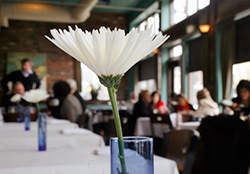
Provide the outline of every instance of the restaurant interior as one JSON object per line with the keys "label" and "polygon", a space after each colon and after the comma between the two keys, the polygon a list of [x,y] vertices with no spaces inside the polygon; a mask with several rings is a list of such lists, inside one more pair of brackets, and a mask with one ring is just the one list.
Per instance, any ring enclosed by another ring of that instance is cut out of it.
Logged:
{"label": "restaurant interior", "polygon": [[[0,0],[0,162],[0,174],[109,174],[250,174],[250,0],[70,0]],[[136,57],[129,62],[121,57],[130,56]],[[124,150],[120,142],[124,136]],[[127,165],[123,166],[123,156]],[[121,73],[115,74],[112,68]],[[126,69],[128,63],[132,64]]]}

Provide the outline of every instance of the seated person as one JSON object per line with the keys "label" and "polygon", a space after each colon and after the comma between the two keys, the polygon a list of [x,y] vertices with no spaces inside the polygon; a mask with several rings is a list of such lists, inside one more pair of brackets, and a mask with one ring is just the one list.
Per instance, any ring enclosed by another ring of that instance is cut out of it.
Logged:
{"label": "seated person", "polygon": [[136,125],[136,122],[137,118],[141,117],[145,117],[150,116],[150,115],[152,112],[151,105],[150,107],[151,100],[151,96],[148,90],[142,90],[139,95],[139,100],[134,106],[133,115],[128,118],[128,126],[126,132],[125,130],[125,135],[130,135],[130,136],[134,134],[134,130]]}
{"label": "seated person", "polygon": [[152,101],[151,104],[153,112],[154,113],[166,114],[167,110],[168,112],[168,107],[167,109],[165,102],[161,100],[161,98],[160,94],[156,91],[152,93],[151,96]]}
{"label": "seated person", "polygon": [[168,98],[168,106],[170,113],[176,112],[176,106],[178,105],[177,98],[177,94],[174,93],[176,92],[171,92],[171,93]]}
{"label": "seated person", "polygon": [[[16,94],[24,95],[25,91],[23,84],[20,82],[18,81],[14,84],[13,89],[13,90],[11,94],[7,95],[3,98],[3,106],[5,107],[6,111],[7,112],[8,112],[8,108],[11,106],[16,106],[16,103],[11,102],[10,99]],[[28,104],[25,100],[21,100],[20,103],[22,105],[27,106]]]}
{"label": "seated person", "polygon": [[177,97],[177,98],[178,106],[177,104],[175,111],[176,109],[177,114],[179,112],[190,114],[192,114],[194,110],[193,106],[190,104],[188,102],[184,95],[185,94],[179,94]]}
{"label": "seated person", "polygon": [[238,96],[231,101],[233,101],[233,105],[232,108],[234,112],[234,115],[240,116],[241,115],[249,115],[250,113],[250,81],[246,80],[241,80],[237,86],[236,89],[237,95]]}
{"label": "seated person", "polygon": [[65,81],[69,84],[69,85],[71,89],[70,95],[71,94],[72,94],[78,99],[81,104],[81,106],[84,113],[86,108],[86,103],[82,97],[80,95],[77,89],[77,84],[75,80],[73,79],[69,79]]}
{"label": "seated person", "polygon": [[74,95],[70,94],[71,89],[67,82],[63,81],[59,81],[55,83],[53,87],[54,95],[54,96],[60,100],[59,110],[60,112],[60,118],[69,120],[72,122],[76,122],[79,116],[83,113],[81,105],[79,101]]}
{"label": "seated person", "polygon": [[199,106],[197,110],[195,111],[194,115],[197,116],[206,116],[210,115],[211,116],[218,115],[219,113],[219,108],[217,103],[213,101],[212,97],[211,97],[210,93],[207,88],[203,88],[203,89],[197,92],[197,97]]}
{"label": "seated person", "polygon": [[133,117],[137,117],[135,118],[149,116],[152,112],[152,110],[150,106],[151,100],[151,96],[148,90],[142,90],[139,95],[139,100],[134,106],[133,113]]}
{"label": "seated person", "polygon": [[133,111],[134,105],[138,100],[138,98],[134,92],[131,92],[130,95],[129,101],[128,99],[125,104],[127,108],[128,113],[131,115],[133,114]]}

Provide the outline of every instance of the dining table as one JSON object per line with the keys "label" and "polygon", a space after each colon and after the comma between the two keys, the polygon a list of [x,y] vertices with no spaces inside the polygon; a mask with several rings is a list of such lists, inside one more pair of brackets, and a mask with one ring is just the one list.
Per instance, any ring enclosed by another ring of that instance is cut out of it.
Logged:
{"label": "dining table", "polygon": [[[150,117],[140,117],[138,118],[137,119],[134,134],[134,135],[139,136],[152,136],[152,129],[150,119]],[[179,115],[175,113],[169,114],[171,122],[173,126],[173,128],[178,130],[183,129],[195,130],[199,127],[200,123],[200,121],[181,122],[177,122],[176,119],[177,121],[176,117]],[[154,125],[154,132],[159,136],[157,137],[162,137],[163,135],[164,129],[169,129],[169,127],[165,125]]]}
{"label": "dining table", "polygon": [[[77,174],[110,174],[110,146],[104,146],[102,137],[88,130],[80,128],[74,123],[65,120],[47,119],[47,151],[38,151],[37,122],[31,122],[29,131],[24,131],[24,123],[3,123],[0,127],[0,174]],[[154,155],[154,168],[155,174],[178,174],[177,165],[175,161],[157,156]]]}

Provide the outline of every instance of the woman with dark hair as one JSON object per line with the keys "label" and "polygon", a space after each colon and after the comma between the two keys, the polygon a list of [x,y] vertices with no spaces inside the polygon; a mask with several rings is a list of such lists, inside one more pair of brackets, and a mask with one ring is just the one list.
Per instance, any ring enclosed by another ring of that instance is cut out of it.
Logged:
{"label": "woman with dark hair", "polygon": [[242,115],[249,115],[250,113],[250,81],[246,80],[241,80],[237,86],[236,91],[237,93],[237,97],[232,100],[233,102],[233,106],[234,114],[239,116]]}
{"label": "woman with dark hair", "polygon": [[55,97],[59,99],[60,100],[60,104],[59,108],[60,112],[60,118],[67,119],[71,121],[72,122],[76,122],[78,117],[83,113],[81,105],[79,101],[75,96],[70,93],[71,91],[71,89],[68,83],[60,80],[61,81],[58,81],[54,84],[53,89]]}
{"label": "woman with dark hair", "polygon": [[184,94],[180,94],[177,96],[177,100],[178,104],[176,107],[176,111],[177,113],[180,112],[192,113],[193,110],[194,112],[194,109],[192,105],[188,103],[187,99],[186,99]]}
{"label": "woman with dark hair", "polygon": [[155,113],[159,113],[164,114],[168,111],[168,107],[167,109],[165,102],[161,100],[161,97],[159,93],[160,92],[154,91],[151,95],[152,102],[151,103],[152,109],[154,114]]}

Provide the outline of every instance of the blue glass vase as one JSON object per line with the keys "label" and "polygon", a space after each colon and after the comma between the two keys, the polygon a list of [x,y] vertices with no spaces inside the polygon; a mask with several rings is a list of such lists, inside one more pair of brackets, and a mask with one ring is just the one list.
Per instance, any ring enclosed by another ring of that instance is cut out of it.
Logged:
{"label": "blue glass vase", "polygon": [[26,131],[30,130],[30,109],[28,105],[27,107],[25,107],[24,113],[24,117],[25,129]]}
{"label": "blue glass vase", "polygon": [[45,151],[46,149],[46,115],[47,117],[46,113],[38,113],[38,150],[41,151]]}
{"label": "blue glass vase", "polygon": [[122,172],[121,167],[121,165],[119,157],[119,148],[118,143],[122,142],[116,138],[111,138],[110,142],[111,158],[111,174],[152,174],[154,173],[153,160],[153,139],[148,137],[124,137],[123,143],[124,147],[124,151],[126,170],[127,173]]}
{"label": "blue glass vase", "polygon": [[18,117],[17,122],[19,123],[23,122],[23,109],[22,111],[23,108],[21,104],[17,104],[18,112]]}

